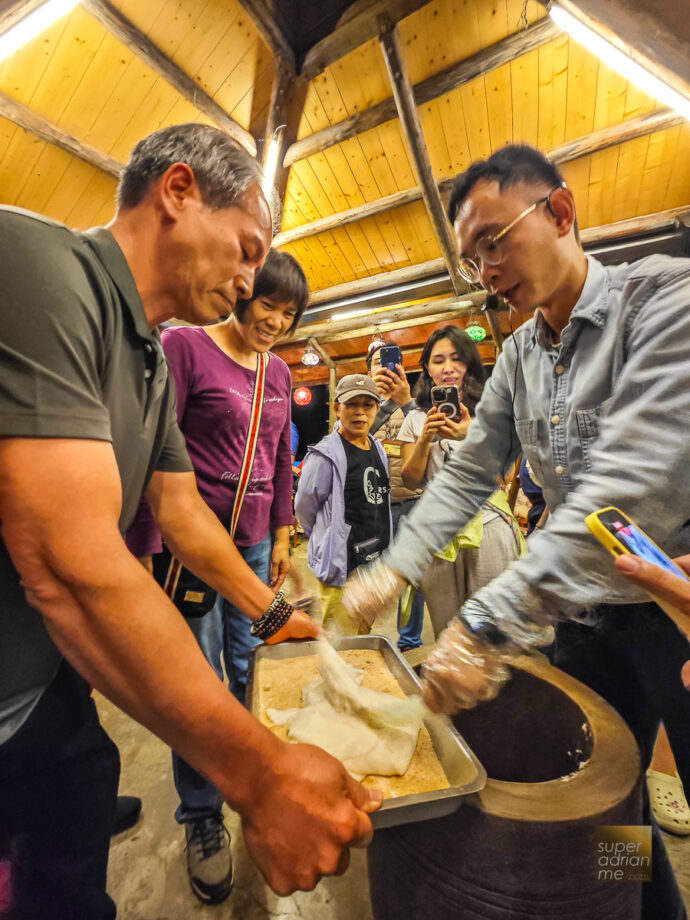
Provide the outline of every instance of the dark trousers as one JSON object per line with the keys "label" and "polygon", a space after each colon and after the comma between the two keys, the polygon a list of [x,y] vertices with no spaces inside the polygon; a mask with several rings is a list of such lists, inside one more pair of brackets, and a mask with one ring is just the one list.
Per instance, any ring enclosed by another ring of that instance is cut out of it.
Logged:
{"label": "dark trousers", "polygon": [[9,920],[113,920],[117,910],[106,892],[108,851],[115,810],[120,766],[118,750],[101,726],[87,685],[65,662],[23,727],[0,748],[0,855],[10,866],[12,898]]}
{"label": "dark trousers", "polygon": [[[685,790],[690,793],[690,693],[684,689],[680,675],[683,664],[690,659],[690,644],[655,603],[625,606],[601,605],[594,610],[592,626],[569,621],[557,626],[554,664],[591,688],[611,704],[628,724],[640,748],[642,771],[648,768],[660,722],[664,722]],[[645,802],[644,821],[653,827],[653,850],[652,881],[643,885],[643,919],[648,920],[678,920],[687,916],[666,852],[661,834],[652,817],[645,783]]]}

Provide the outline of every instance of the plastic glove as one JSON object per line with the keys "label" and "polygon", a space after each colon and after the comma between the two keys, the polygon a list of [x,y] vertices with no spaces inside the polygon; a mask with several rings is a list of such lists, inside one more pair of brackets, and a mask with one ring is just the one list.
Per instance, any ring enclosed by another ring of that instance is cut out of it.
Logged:
{"label": "plastic glove", "polygon": [[400,595],[406,584],[406,580],[379,558],[370,565],[358,567],[350,577],[345,586],[342,600],[351,617],[356,621],[364,620],[370,627],[378,614],[392,601]]}
{"label": "plastic glove", "polygon": [[485,644],[473,636],[459,618],[454,618],[440,636],[437,647],[428,658],[423,669],[423,700],[432,711],[451,715],[461,709],[474,707],[478,703],[494,698],[511,675],[505,663],[512,657],[510,653]]}

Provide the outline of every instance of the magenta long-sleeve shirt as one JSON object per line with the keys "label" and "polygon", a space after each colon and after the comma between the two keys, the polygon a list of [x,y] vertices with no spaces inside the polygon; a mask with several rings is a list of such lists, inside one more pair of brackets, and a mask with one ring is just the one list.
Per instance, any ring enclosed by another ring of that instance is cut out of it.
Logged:
{"label": "magenta long-sleeve shirt", "polygon": [[[172,327],[162,333],[162,343],[176,387],[178,421],[185,438],[201,495],[224,524],[229,527],[250,419],[255,372],[239,365],[216,344],[201,327]],[[264,401],[256,453],[250,479],[235,534],[237,545],[249,546],[260,542],[274,527],[292,524],[292,490],[290,412],[291,380],[289,369],[283,360],[271,353],[266,371]],[[147,524],[139,515],[133,529]],[[129,532],[128,538],[141,535]]]}

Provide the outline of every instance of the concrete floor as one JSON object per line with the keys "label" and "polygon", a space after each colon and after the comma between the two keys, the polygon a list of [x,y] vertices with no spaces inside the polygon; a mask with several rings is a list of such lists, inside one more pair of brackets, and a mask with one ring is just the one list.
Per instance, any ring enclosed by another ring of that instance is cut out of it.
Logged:
{"label": "concrete floor", "polygon": [[[281,920],[372,920],[364,851],[353,851],[350,869],[341,877],[322,880],[315,891],[280,899],[268,889],[244,848],[240,822],[232,812],[226,812],[226,824],[232,836],[232,847],[235,866],[235,887],[228,901],[216,907],[203,906],[191,892],[187,879],[184,834],[173,818],[177,800],[173,784],[169,748],[101,697],[98,702],[104,726],[119,746],[122,759],[121,792],[143,798],[143,815],[136,827],[112,840],[107,888],[118,905],[118,917],[124,920],[185,920],[193,916],[205,916],[219,920],[265,920],[269,917]],[[690,837],[664,836],[689,910],[690,906]],[[395,613],[392,609],[377,623],[375,632],[396,639]],[[306,569],[303,544],[296,552],[296,561],[302,570]],[[427,643],[433,638],[427,620],[423,636]],[[306,582],[313,576],[306,570]]]}

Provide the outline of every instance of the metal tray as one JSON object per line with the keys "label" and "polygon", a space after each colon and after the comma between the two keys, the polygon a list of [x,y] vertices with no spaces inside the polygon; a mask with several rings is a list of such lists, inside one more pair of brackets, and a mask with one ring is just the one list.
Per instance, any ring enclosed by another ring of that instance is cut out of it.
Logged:
{"label": "metal tray", "polygon": [[[435,750],[450,783],[449,788],[384,800],[380,809],[370,816],[375,829],[388,827],[445,816],[455,811],[462,803],[463,796],[482,790],[486,782],[486,772],[466,743],[446,716],[433,715],[424,722]],[[407,696],[420,691],[420,681],[399,652],[384,636],[369,635],[335,639],[331,641],[336,650],[359,649],[380,651],[386,664]],[[282,659],[313,655],[317,653],[317,643],[309,640],[268,645],[263,644],[253,649],[249,664],[247,699],[254,714],[259,715],[258,689],[254,685],[254,674],[259,662],[264,659]]]}

